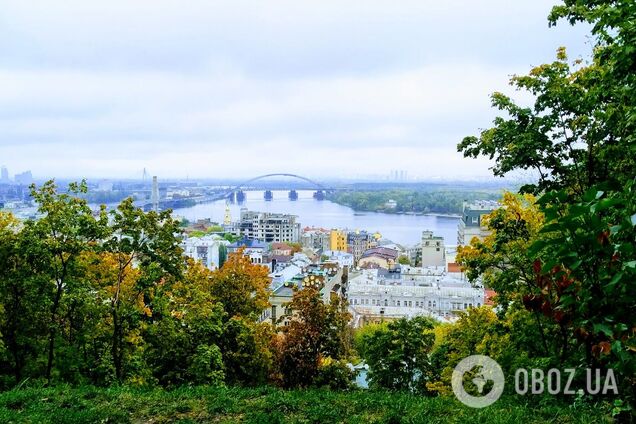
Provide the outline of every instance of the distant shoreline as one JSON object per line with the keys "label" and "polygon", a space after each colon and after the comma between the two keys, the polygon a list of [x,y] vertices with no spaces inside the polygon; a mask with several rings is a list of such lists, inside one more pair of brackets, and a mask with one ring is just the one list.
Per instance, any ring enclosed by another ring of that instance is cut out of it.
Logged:
{"label": "distant shoreline", "polygon": [[393,212],[386,210],[364,210],[356,209],[352,206],[347,204],[337,202],[332,199],[328,199],[328,201],[343,206],[351,208],[354,212],[354,215],[361,216],[371,213],[376,214],[399,215],[422,216],[428,216],[448,218],[461,218],[461,214],[457,213],[430,212],[409,212],[399,211]]}

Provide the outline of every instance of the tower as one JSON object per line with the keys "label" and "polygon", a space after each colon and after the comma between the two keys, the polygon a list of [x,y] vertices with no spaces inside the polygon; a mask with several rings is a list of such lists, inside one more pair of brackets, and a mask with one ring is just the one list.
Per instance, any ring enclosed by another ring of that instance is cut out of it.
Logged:
{"label": "tower", "polygon": [[159,206],[159,194],[158,181],[157,176],[153,176],[152,185],[152,190],[151,197],[152,207],[155,212],[158,212]]}
{"label": "tower", "polygon": [[226,202],[225,212],[224,219],[224,224],[225,226],[229,226],[231,223],[231,212],[230,207],[228,202]]}

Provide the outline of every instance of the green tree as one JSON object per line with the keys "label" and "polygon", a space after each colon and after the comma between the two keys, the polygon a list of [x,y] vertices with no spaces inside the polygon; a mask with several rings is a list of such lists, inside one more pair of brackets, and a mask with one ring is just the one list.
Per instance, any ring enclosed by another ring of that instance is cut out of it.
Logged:
{"label": "green tree", "polygon": [[102,235],[107,221],[104,209],[102,209],[99,219],[95,218],[91,209],[79,195],[87,192],[86,182],[69,184],[68,193],[59,193],[54,181],[49,181],[39,188],[31,186],[31,194],[38,207],[38,212],[44,216],[36,221],[28,221],[23,231],[33,244],[28,248],[29,260],[39,264],[38,274],[49,280],[51,287],[46,300],[49,316],[47,320],[48,339],[45,377],[50,384],[54,364],[56,341],[66,322],[60,313],[64,306],[65,294],[82,290],[82,281],[78,274],[77,260],[81,253],[92,248]]}
{"label": "green tree", "polygon": [[[110,233],[102,245],[104,250],[112,254],[116,261],[116,273],[111,282],[109,302],[112,322],[112,341],[111,350],[116,379],[122,382],[124,369],[124,351],[122,347],[125,327],[135,326],[134,321],[138,319],[134,312],[126,312],[126,316],[122,316],[122,308],[123,292],[128,279],[130,295],[128,296],[129,304],[140,298],[143,303],[143,297],[147,290],[168,276],[179,277],[183,266],[182,251],[177,237],[180,233],[179,222],[171,217],[171,211],[156,212],[152,211],[146,213],[142,209],[135,207],[132,198],[124,200],[115,210],[110,212]],[[137,278],[128,278],[135,271],[139,271]],[[149,307],[147,315],[152,313]],[[124,318],[129,322],[121,322]]]}
{"label": "green tree", "polygon": [[256,386],[265,384],[268,380],[273,368],[273,353],[270,345],[274,336],[271,324],[267,323],[258,323],[253,320],[238,316],[234,316],[224,324],[223,333],[220,344],[226,376],[226,383],[244,386]]}
{"label": "green tree", "polygon": [[25,255],[25,250],[30,244],[21,231],[21,225],[11,214],[0,212],[0,269],[0,334],[2,338],[0,357],[0,373],[9,372],[14,382],[9,381],[9,376],[0,375],[0,387],[8,387],[12,384],[19,384],[23,378],[41,375],[43,371],[35,366],[35,359],[40,351],[46,350],[42,340],[47,331],[45,324],[44,300],[47,295],[47,282],[40,279]]}
{"label": "green tree", "polygon": [[151,324],[144,327],[143,336],[146,345],[144,355],[147,360],[153,376],[162,386],[175,386],[192,383],[210,385],[221,385],[225,379],[225,368],[220,347],[223,336],[223,324],[225,317],[223,306],[212,296],[210,291],[212,272],[199,263],[189,260],[182,276],[178,278],[170,276],[154,286],[150,294],[152,307]]}
{"label": "green tree", "polygon": [[636,170],[636,75],[633,71],[636,60],[636,30],[633,23],[636,19],[636,4],[632,2],[604,0],[586,2],[566,0],[553,8],[550,17],[551,25],[563,18],[572,23],[584,21],[592,25],[595,47],[590,63],[578,60],[570,65],[563,49],[559,49],[556,62],[537,67],[525,76],[514,76],[511,82],[516,88],[529,91],[536,98],[532,107],[521,107],[499,92],[493,95],[493,105],[507,114],[496,119],[493,128],[483,131],[479,137],[467,137],[457,147],[466,157],[487,156],[495,160],[494,173],[499,176],[518,169],[535,169],[539,176],[538,182],[521,189],[542,195],[538,202],[546,222],[529,249],[525,263],[532,260],[534,284],[523,297],[523,303],[529,311],[539,312],[558,326],[561,342],[560,361],[580,359],[591,366],[611,367],[620,372],[628,397],[636,400],[634,374],[634,285],[636,217],[634,206],[634,177]]}
{"label": "green tree", "polygon": [[364,335],[362,341],[362,354],[369,368],[370,387],[413,391],[422,393],[426,391],[426,384],[430,370],[429,354],[433,346],[435,337],[432,331],[434,326],[433,320],[423,317],[417,317],[410,319],[404,318],[391,322],[385,327],[381,327],[370,333]]}

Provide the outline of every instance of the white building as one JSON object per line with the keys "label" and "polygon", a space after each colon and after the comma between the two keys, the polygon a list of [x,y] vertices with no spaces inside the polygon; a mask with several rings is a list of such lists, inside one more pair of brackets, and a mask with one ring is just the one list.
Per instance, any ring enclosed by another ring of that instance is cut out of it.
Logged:
{"label": "white building", "polygon": [[260,212],[249,211],[245,208],[241,209],[239,226],[242,235],[250,239],[263,241],[267,243],[276,242],[298,242],[300,235],[300,223],[296,222],[296,216],[292,215],[278,213]]}
{"label": "white building", "polygon": [[473,287],[469,282],[447,274],[442,267],[417,268],[407,267],[403,273],[401,267],[393,271],[374,269],[364,270],[357,275],[350,275],[347,293],[350,309],[354,318],[354,323],[358,326],[384,319],[394,319],[421,315],[450,320],[455,318],[456,312],[484,305],[484,287]]}
{"label": "white building", "polygon": [[229,242],[218,235],[208,235],[203,237],[196,237],[188,238],[183,241],[182,246],[186,255],[202,263],[208,268],[214,270],[221,266],[225,258]]}
{"label": "white building", "polygon": [[242,249],[244,256],[248,256],[253,264],[263,264],[264,262],[263,258],[268,249],[268,244],[260,241],[245,238],[243,239],[227,245],[228,253],[234,253]]}
{"label": "white building", "polygon": [[354,255],[350,253],[338,251],[327,250],[322,254],[327,257],[326,261],[338,263],[340,267],[348,266],[349,267],[353,267],[354,261]]}
{"label": "white building", "polygon": [[421,247],[421,267],[434,266],[446,266],[446,261],[444,241],[443,237],[434,235],[432,231],[426,230],[422,232]]}

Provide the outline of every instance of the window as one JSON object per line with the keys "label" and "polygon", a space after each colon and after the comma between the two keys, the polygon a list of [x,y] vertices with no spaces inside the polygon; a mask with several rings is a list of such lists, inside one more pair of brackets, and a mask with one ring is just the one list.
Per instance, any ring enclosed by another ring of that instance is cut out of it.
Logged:
{"label": "window", "polygon": [[478,217],[474,216],[473,218],[472,216],[472,222],[474,223],[478,223]]}

